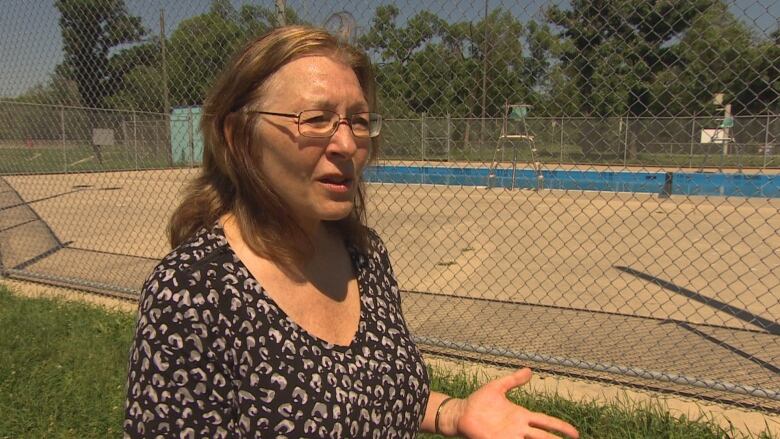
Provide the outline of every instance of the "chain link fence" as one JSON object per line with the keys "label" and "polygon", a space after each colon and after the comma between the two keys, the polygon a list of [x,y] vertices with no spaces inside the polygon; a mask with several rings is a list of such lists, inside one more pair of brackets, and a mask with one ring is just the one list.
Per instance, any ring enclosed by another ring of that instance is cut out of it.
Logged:
{"label": "chain link fence", "polygon": [[366,49],[375,62],[385,123],[380,163],[369,171],[369,222],[386,241],[403,294],[406,319],[424,350],[500,364],[527,364],[543,370],[727,402],[776,413],[780,411],[780,90],[780,6],[774,1],[711,0],[566,2],[454,1],[399,2],[171,0],[158,9],[136,0],[19,2],[2,37],[9,44],[0,73],[0,267],[4,275],[76,287],[133,299],[151,268],[168,252],[164,228],[186,182],[196,175],[203,142],[197,129],[203,95],[221,67],[241,42],[285,22],[322,25]]}

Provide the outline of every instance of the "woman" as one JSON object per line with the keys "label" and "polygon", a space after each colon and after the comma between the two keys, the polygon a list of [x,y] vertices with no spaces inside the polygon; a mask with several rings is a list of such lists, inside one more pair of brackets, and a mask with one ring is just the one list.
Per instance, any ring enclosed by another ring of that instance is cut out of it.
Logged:
{"label": "woman", "polygon": [[403,320],[399,293],[386,250],[376,234],[364,226],[362,170],[376,155],[382,118],[376,113],[375,84],[368,56],[315,28],[293,26],[279,28],[245,46],[222,74],[206,100],[201,127],[206,142],[202,170],[173,216],[169,228],[173,250],[158,266],[146,282],[141,295],[138,325],[130,357],[125,432],[128,437],[336,437],[413,438],[419,429],[469,437],[552,437],[546,429],[577,437],[577,431],[565,422],[512,405],[503,394],[531,378],[527,369],[490,383],[463,401],[429,390],[427,372]]}

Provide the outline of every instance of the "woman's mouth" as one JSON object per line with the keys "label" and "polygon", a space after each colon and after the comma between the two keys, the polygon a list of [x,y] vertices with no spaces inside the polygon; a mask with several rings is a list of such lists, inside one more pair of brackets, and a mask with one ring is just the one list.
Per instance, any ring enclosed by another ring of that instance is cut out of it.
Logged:
{"label": "woman's mouth", "polygon": [[321,184],[330,191],[337,192],[346,192],[350,190],[352,186],[353,179],[341,176],[327,176],[316,180]]}

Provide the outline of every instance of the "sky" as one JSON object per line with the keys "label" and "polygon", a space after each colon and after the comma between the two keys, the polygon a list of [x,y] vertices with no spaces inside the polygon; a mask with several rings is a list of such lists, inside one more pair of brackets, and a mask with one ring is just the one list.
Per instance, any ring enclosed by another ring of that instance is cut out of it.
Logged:
{"label": "sky", "polygon": [[[0,16],[0,98],[15,96],[38,84],[45,83],[54,69],[63,59],[58,12],[54,5],[54,0],[0,0],[3,12]],[[401,11],[399,19],[403,22],[421,10],[426,9],[449,21],[479,20],[484,13],[485,1],[481,0],[312,0],[287,0],[288,6],[296,9],[301,16],[309,22],[322,24],[333,12],[348,11],[354,16],[359,26],[368,27],[377,5],[395,3]],[[132,15],[140,16],[145,27],[154,35],[159,34],[160,9],[165,10],[166,34],[170,34],[183,19],[206,12],[212,0],[124,0]],[[767,35],[777,27],[780,20],[780,3],[776,0],[729,0],[731,11],[761,35]],[[500,7],[511,10],[523,21],[530,19],[540,20],[542,8],[554,4],[565,6],[569,2],[562,0],[487,0],[489,9]],[[238,8],[243,4],[256,4],[273,8],[274,0],[230,0]]]}

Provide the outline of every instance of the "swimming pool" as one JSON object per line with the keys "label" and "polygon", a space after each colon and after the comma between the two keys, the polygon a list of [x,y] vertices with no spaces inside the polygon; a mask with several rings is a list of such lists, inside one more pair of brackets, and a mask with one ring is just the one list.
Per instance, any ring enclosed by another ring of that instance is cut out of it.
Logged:
{"label": "swimming pool", "polygon": [[[670,194],[677,195],[706,195],[775,198],[780,198],[780,175],[704,172],[648,172],[577,170],[542,170],[544,189],[604,191],[663,194],[671,189]],[[515,170],[514,185],[512,179],[512,169],[496,169],[494,177],[489,177],[489,168],[454,168],[434,166],[402,166],[389,165],[369,167],[364,174],[368,182],[473,186],[485,186],[524,189],[535,189],[537,185],[537,173],[531,169],[519,169]]]}

